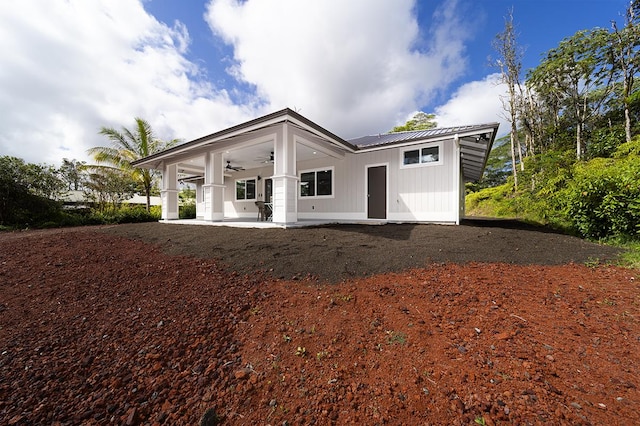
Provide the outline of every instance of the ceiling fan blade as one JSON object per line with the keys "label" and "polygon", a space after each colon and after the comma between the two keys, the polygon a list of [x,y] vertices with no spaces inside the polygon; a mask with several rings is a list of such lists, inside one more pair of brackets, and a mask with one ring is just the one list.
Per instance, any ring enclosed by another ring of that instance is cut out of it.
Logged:
{"label": "ceiling fan blade", "polygon": [[233,166],[231,165],[231,161],[228,160],[225,168],[226,170],[239,171],[245,170],[243,167],[239,166]]}
{"label": "ceiling fan blade", "polygon": [[272,151],[271,150],[270,154],[271,155],[258,157],[254,160],[265,164],[273,163],[274,161],[274,152]]}

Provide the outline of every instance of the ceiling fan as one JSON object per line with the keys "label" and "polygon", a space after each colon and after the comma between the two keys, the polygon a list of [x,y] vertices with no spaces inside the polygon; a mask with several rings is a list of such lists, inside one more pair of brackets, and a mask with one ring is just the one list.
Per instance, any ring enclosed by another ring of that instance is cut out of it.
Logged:
{"label": "ceiling fan", "polygon": [[271,151],[269,156],[264,156],[256,158],[256,161],[258,161],[265,164],[273,163],[274,161],[274,153],[275,152]]}
{"label": "ceiling fan", "polygon": [[226,170],[233,171],[240,171],[245,170],[243,167],[239,166],[233,166],[231,165],[231,161],[227,160]]}

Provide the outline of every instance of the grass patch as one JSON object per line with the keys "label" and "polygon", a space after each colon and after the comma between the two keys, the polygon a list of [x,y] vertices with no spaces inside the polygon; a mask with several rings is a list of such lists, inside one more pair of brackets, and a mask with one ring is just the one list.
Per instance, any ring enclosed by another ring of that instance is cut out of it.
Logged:
{"label": "grass patch", "polygon": [[387,344],[390,345],[394,345],[398,344],[401,345],[405,345],[407,340],[407,336],[405,333],[392,331],[388,330],[390,331],[386,331],[387,337]]}
{"label": "grass patch", "polygon": [[626,250],[620,257],[621,262],[620,262],[622,266],[635,269],[640,269],[640,241],[630,241],[626,242],[615,244],[613,244]]}

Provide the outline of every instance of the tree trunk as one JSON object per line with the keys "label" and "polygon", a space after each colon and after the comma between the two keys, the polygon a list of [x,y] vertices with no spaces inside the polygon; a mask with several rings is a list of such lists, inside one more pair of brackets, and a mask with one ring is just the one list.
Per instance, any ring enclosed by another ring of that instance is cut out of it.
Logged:
{"label": "tree trunk", "polygon": [[580,123],[577,125],[576,132],[576,157],[579,161],[581,159],[582,149],[581,142],[582,130],[582,126]]}
{"label": "tree trunk", "polygon": [[515,143],[515,138],[514,133],[512,130],[510,137],[511,148],[512,166],[512,171],[514,179],[514,188],[517,192],[518,189],[518,185],[517,170],[516,164]]}
{"label": "tree trunk", "polygon": [[[625,131],[626,143],[631,142],[632,137],[631,132],[631,119],[630,114],[629,103],[625,98],[624,105],[625,127]],[[625,87],[626,85],[626,80],[625,82]]]}

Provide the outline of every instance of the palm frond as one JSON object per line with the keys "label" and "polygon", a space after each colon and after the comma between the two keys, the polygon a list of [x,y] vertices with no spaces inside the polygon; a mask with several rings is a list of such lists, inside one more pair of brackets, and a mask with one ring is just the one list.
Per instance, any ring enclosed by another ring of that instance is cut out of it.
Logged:
{"label": "palm frond", "polygon": [[118,169],[130,176],[143,187],[148,196],[157,173],[150,170],[131,167],[132,162],[153,154],[181,142],[178,138],[167,142],[155,138],[152,128],[146,120],[136,116],[135,121],[136,125],[132,131],[123,126],[122,131],[102,126],[98,134],[105,135],[112,145],[105,147],[94,147],[87,151],[94,159],[98,163],[103,166]]}

